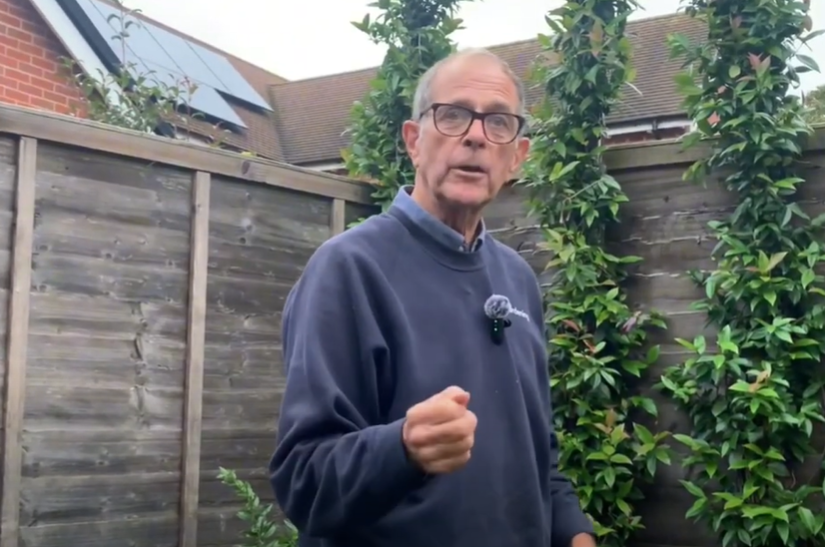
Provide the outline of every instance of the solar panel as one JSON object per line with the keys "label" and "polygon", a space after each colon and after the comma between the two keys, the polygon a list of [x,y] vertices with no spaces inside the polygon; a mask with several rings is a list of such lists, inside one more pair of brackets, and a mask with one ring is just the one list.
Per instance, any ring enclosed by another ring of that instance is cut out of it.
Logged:
{"label": "solar panel", "polygon": [[114,53],[121,62],[133,64],[140,60],[144,60],[186,77],[203,85],[208,85],[225,94],[259,108],[271,110],[270,106],[238,72],[235,68],[225,57],[189,41],[178,35],[143,21],[131,25],[124,31],[128,33],[125,46],[117,36],[123,30],[120,21],[124,19],[124,15],[118,8],[96,0],[77,0],[98,31],[108,42]]}
{"label": "solar panel", "polygon": [[235,68],[225,57],[192,42],[188,42],[189,47],[201,58],[204,63],[226,87],[226,93],[242,101],[266,110],[271,110],[270,106],[238,72]]}
{"label": "solar panel", "polygon": [[181,73],[185,73],[187,77],[201,84],[208,85],[220,91],[230,92],[201,59],[191,49],[183,38],[161,28],[153,28],[151,33],[161,48],[174,58]]}
{"label": "solar panel", "polygon": [[119,105],[122,91],[115,82],[104,78],[108,70],[92,47],[88,43],[56,0],[32,0],[34,6],[73,58],[80,66],[86,74],[97,82],[99,86],[104,87],[109,101]]}
{"label": "solar panel", "polygon": [[[158,43],[145,24],[130,24],[124,28],[124,24],[129,22],[128,14],[124,15],[120,9],[103,3],[91,0],[79,0],[88,4],[92,10],[97,11],[100,16],[95,23],[101,31],[108,30],[111,34],[103,37],[109,39],[115,53],[122,62],[133,62],[138,59],[151,62],[164,68],[168,71],[181,72],[180,68],[173,59]],[[121,33],[127,33],[126,39],[122,41],[119,37]],[[123,54],[124,44],[127,50],[125,59]],[[108,26],[103,26],[104,22]]]}
{"label": "solar panel", "polygon": [[[234,96],[233,92],[219,79],[201,57],[195,53],[186,40],[154,25],[131,18],[116,7],[96,0],[76,0],[95,28],[108,45],[119,62],[128,67],[135,77],[145,76],[149,82],[157,81],[168,87],[181,87],[181,83],[187,79],[195,83],[199,89],[189,97],[183,97],[190,107],[205,114],[243,128],[247,127],[218,91]],[[124,29],[121,23],[124,19],[135,22]],[[249,97],[236,97],[258,106],[258,102],[249,101]],[[124,41],[118,37],[123,31],[127,34]]]}
{"label": "solar panel", "polygon": [[[207,85],[197,85],[195,91],[189,95],[188,90],[184,90],[181,99],[193,109],[213,117],[233,124],[239,127],[247,128],[242,120],[227,102],[218,93],[215,89]],[[134,76],[144,75],[147,80],[157,82],[161,87],[174,88],[181,88],[185,86],[182,82],[182,76],[168,70],[161,66],[144,59],[136,68],[137,72]]]}

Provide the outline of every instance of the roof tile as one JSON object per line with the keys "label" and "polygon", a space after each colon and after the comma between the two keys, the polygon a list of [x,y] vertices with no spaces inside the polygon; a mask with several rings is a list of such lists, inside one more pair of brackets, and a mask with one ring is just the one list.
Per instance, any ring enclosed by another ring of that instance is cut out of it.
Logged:
{"label": "roof tile", "polygon": [[[369,90],[369,83],[377,71],[377,67],[358,71],[272,85],[270,99],[276,107],[281,146],[287,162],[299,164],[340,161],[340,151],[349,144],[345,135],[353,103],[363,98]],[[628,34],[633,47],[634,65],[637,71],[635,85],[641,95],[628,85],[622,101],[608,121],[615,123],[678,116],[682,114],[681,98],[677,93],[673,79],[681,65],[681,60],[670,60],[666,43],[667,36],[672,33],[684,33],[694,40],[702,38],[705,24],[682,14],[673,14],[633,21],[628,24]],[[532,62],[541,52],[537,38],[488,48],[507,62],[515,73],[525,80]],[[541,94],[541,89],[528,85],[527,98],[529,104],[535,104]]]}

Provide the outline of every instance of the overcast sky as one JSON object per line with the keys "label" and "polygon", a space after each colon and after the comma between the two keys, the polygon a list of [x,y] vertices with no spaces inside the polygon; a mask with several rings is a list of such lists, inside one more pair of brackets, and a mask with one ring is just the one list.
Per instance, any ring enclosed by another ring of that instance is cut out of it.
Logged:
{"label": "overcast sky", "polygon": [[[360,69],[380,64],[384,53],[349,23],[354,20],[361,20],[371,0],[125,0],[127,7],[140,9],[148,16],[291,80]],[[543,17],[547,11],[561,4],[560,0],[477,0],[465,3],[460,15],[465,21],[465,29],[455,35],[460,46],[487,46],[536,37],[537,33],[548,31]],[[634,19],[676,12],[679,6],[679,0],[641,0],[645,9],[636,13]],[[825,1],[814,0],[812,12],[815,29],[825,25]],[[813,46],[813,56],[825,70],[825,36],[820,36]],[[825,74],[806,74],[805,89],[825,82]]]}

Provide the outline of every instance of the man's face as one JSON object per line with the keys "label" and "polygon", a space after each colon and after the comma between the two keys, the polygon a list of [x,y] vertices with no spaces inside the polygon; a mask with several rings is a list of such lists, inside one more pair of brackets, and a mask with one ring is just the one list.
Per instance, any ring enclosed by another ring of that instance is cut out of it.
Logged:
{"label": "man's face", "polygon": [[[425,186],[428,194],[438,203],[452,209],[480,210],[495,197],[503,186],[514,177],[527,155],[530,143],[526,138],[518,137],[508,143],[500,144],[510,127],[506,123],[518,123],[515,118],[497,116],[486,121],[487,135],[481,120],[475,119],[464,133],[459,133],[469,112],[487,113],[491,112],[517,114],[519,103],[517,88],[496,60],[480,56],[455,59],[442,67],[432,81],[430,99],[437,107],[426,112],[420,121],[407,121],[403,129],[403,137],[418,176],[417,183]],[[462,106],[465,110],[453,108],[448,105]]]}

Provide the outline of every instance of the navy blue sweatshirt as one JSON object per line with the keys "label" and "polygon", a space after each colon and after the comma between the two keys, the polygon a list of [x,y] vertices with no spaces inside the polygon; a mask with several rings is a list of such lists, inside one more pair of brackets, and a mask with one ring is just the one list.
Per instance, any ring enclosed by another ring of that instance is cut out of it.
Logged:
{"label": "navy blue sweatshirt", "polygon": [[[301,547],[568,547],[575,534],[594,532],[572,488],[557,468],[557,439],[552,427],[541,295],[532,269],[516,252],[487,235],[476,253],[449,247],[397,205],[325,243],[315,253],[287,299],[283,315],[283,346],[287,377],[279,424],[278,444],[270,464],[271,482],[283,513],[301,530]],[[478,417],[473,454],[465,467],[451,474],[427,476],[408,459],[402,442],[402,426],[407,409],[454,384],[471,395],[469,407]],[[493,343],[483,303],[493,294],[508,296],[514,310],[502,346]]]}

